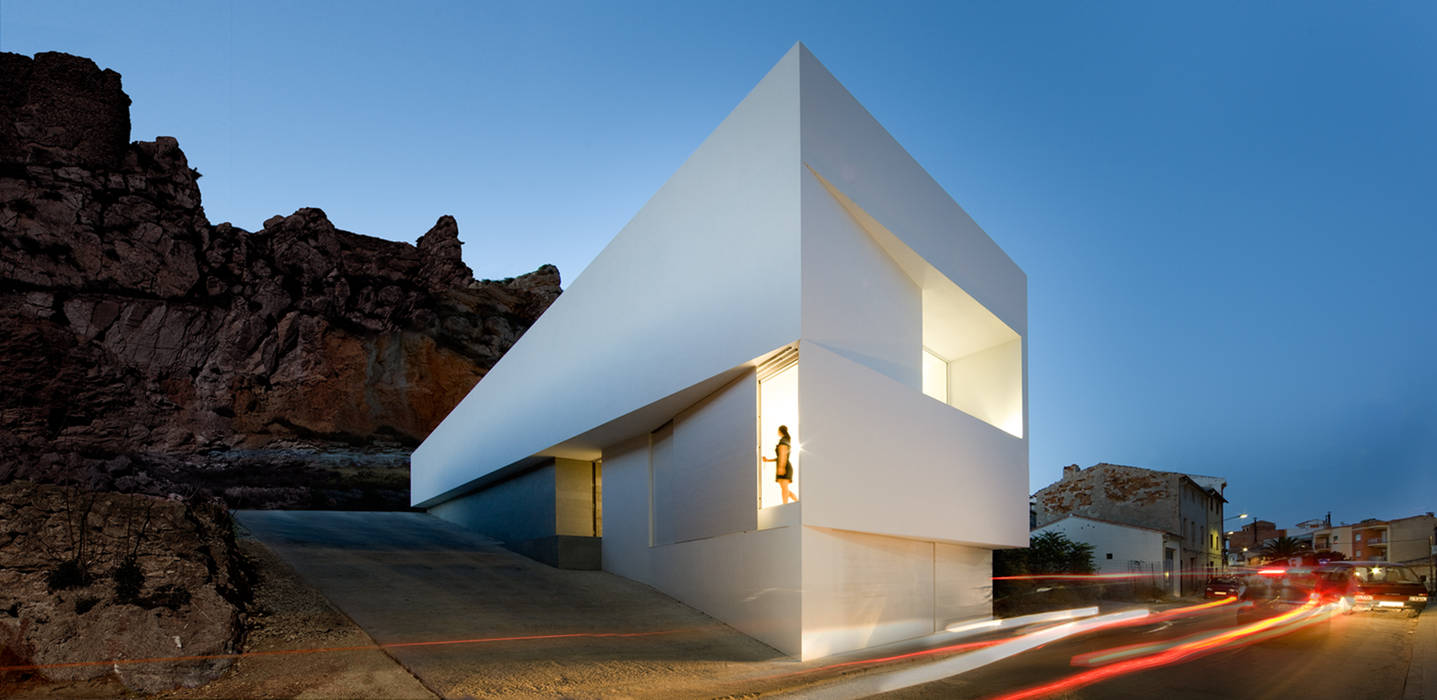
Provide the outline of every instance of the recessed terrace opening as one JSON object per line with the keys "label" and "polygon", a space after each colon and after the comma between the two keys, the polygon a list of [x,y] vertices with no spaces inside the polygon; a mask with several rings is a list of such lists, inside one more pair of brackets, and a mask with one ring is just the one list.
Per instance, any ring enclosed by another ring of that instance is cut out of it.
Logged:
{"label": "recessed terrace opening", "polygon": [[1022,338],[953,282],[943,279],[929,282],[922,290],[923,343],[922,384],[924,393],[1018,437],[1023,437],[1022,369]]}
{"label": "recessed terrace opening", "polygon": [[809,168],[827,190],[921,290],[922,308],[921,388],[925,394],[1020,438],[1024,435],[1023,396],[1023,341],[1020,335],[826,179]]}

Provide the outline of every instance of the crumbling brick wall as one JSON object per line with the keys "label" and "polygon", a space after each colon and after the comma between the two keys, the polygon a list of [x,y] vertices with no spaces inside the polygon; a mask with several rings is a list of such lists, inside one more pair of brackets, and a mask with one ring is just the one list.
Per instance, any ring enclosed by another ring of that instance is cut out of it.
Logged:
{"label": "crumbling brick wall", "polygon": [[1101,463],[1085,469],[1078,469],[1075,465],[1065,468],[1063,479],[1040,490],[1035,495],[1036,526],[1040,527],[1070,515],[1076,515],[1136,525],[1176,533],[1180,532],[1178,501],[1181,475],[1127,466]]}

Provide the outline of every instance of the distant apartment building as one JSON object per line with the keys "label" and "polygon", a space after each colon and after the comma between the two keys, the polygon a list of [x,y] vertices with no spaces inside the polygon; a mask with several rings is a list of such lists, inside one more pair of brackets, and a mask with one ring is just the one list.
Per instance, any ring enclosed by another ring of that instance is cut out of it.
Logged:
{"label": "distant apartment building", "polygon": [[1437,518],[1430,512],[1425,514],[1389,520],[1368,519],[1358,522],[1319,529],[1313,533],[1313,549],[1319,551],[1327,550],[1339,552],[1349,559],[1428,565],[1432,555],[1432,538],[1437,532]]}
{"label": "distant apartment building", "polygon": [[1206,577],[1223,565],[1222,534],[1225,478],[1101,463],[1085,469],[1072,465],[1064,467],[1063,479],[1035,492],[1032,504],[1032,523],[1037,530],[1071,516],[1176,534],[1176,539],[1163,538],[1163,569],[1179,574],[1182,594],[1201,590]]}
{"label": "distant apartment building", "polygon": [[1347,559],[1354,559],[1353,540],[1353,525],[1340,524],[1335,526],[1329,526],[1314,532],[1312,544],[1313,550],[1317,552],[1328,551],[1337,552]]}
{"label": "distant apartment building", "polygon": [[1294,527],[1286,529],[1286,535],[1290,538],[1313,550],[1314,536],[1317,531],[1330,527],[1330,516],[1327,518],[1313,519],[1297,523]]}

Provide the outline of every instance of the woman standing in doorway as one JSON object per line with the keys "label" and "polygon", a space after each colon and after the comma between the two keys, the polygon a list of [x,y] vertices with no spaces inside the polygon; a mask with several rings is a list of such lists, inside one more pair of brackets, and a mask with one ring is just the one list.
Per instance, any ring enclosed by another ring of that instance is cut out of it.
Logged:
{"label": "woman standing in doorway", "polygon": [[793,466],[790,460],[791,450],[791,439],[786,425],[779,425],[778,430],[780,439],[775,449],[775,458],[763,457],[763,462],[776,462],[776,480],[780,487],[782,494],[782,503],[796,502],[798,498],[789,490],[793,479]]}

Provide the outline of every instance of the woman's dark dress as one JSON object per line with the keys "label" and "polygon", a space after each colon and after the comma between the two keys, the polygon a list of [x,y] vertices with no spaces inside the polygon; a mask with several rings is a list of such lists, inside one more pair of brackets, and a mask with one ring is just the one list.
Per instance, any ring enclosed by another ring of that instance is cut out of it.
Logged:
{"label": "woman's dark dress", "polygon": [[[792,481],[793,475],[793,466],[791,460],[792,451],[789,437],[782,437],[775,449],[776,471],[776,481]],[[779,446],[789,446],[789,457],[786,461],[779,451]]]}

